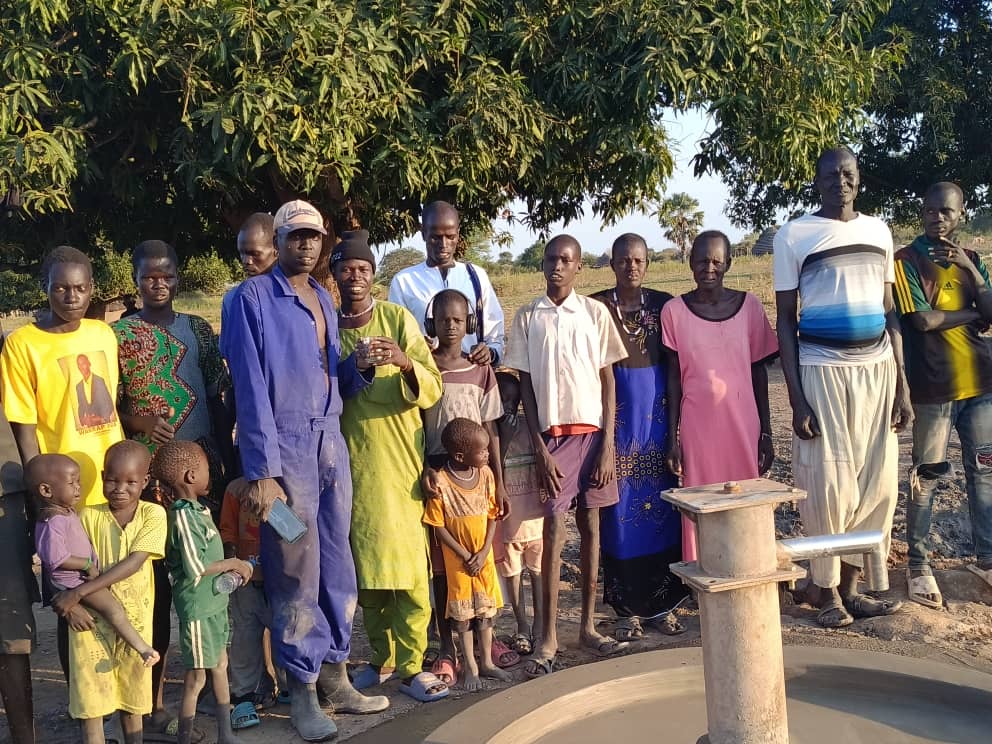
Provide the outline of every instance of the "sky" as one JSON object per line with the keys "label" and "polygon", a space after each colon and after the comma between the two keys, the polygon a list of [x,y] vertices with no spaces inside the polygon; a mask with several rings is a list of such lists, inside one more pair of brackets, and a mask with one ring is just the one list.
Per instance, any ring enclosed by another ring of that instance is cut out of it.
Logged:
{"label": "sky", "polygon": [[[704,228],[723,230],[734,243],[745,235],[745,231],[733,226],[724,213],[724,207],[728,198],[727,188],[718,177],[708,176],[698,179],[693,176],[690,162],[706,130],[707,123],[704,112],[693,111],[683,114],[668,116],[664,121],[676,160],[676,169],[666,188],[666,194],[686,192],[696,199],[705,215]],[[557,223],[549,233],[567,232],[577,239],[585,252],[599,254],[608,251],[615,237],[626,232],[635,232],[645,237],[649,248],[659,250],[670,245],[656,219],[648,215],[632,213],[615,224],[604,228],[602,222],[593,215],[590,206],[586,211],[587,216],[566,226]],[[513,237],[513,244],[508,249],[516,256],[539,237],[521,224],[497,220],[493,223],[496,232],[509,231]],[[400,245],[424,249],[423,238],[418,234],[401,241],[396,245],[384,246],[386,252]],[[520,215],[525,211],[524,203],[514,202],[508,208]]]}

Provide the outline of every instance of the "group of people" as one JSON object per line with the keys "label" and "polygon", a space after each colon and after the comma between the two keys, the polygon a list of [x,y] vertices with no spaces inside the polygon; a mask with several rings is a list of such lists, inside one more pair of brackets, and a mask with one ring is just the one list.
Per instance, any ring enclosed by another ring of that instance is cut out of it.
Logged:
{"label": "group of people", "polygon": [[[220,741],[230,743],[235,729],[258,724],[257,708],[288,698],[291,723],[305,741],[325,741],[337,733],[331,713],[372,713],[389,707],[388,697],[368,693],[390,679],[417,701],[441,700],[455,683],[473,691],[522,659],[530,678],[554,673],[558,646],[558,603],[567,514],[573,510],[580,538],[581,602],[578,643],[601,657],[623,652],[651,626],[667,634],[684,630],[672,612],[688,595],[668,564],[696,558],[695,528],[660,497],[667,488],[755,478],[769,470],[774,458],[766,365],[779,355],[793,411],[795,480],[809,495],[800,510],[808,535],[891,528],[898,487],[896,432],[916,421],[909,507],[909,597],[937,609],[943,600],[927,561],[933,485],[944,475],[950,426],[960,433],[978,563],[970,568],[992,583],[992,353],[981,334],[992,318],[988,273],[978,257],[952,241],[964,204],[960,188],[940,182],[924,198],[924,235],[896,254],[886,224],[853,209],[860,181],[854,154],[843,148],[824,151],[815,166],[821,209],[784,225],[775,238],[776,332],[756,296],[723,286],[733,258],[728,238],[717,230],[699,233],[688,256],[696,288],[677,298],[644,286],[649,253],[643,237],[624,233],[611,246],[615,286],[587,298],[574,290],[583,251],[573,236],[557,235],[544,247],[545,292],[518,310],[507,333],[497,294],[483,268],[459,260],[459,212],[445,201],[426,205],[421,218],[427,260],[394,276],[386,302],[372,297],[376,262],[365,231],[344,232],[329,257],[340,304],[312,276],[327,232],[323,215],[303,200],[248,218],[237,238],[247,279],[223,298],[220,340],[204,320],[174,310],[179,263],[171,245],[146,240],[131,254],[142,310],[110,326],[85,317],[93,287],[89,259],[75,248],[57,247],[42,265],[50,312],[9,335],[0,354],[2,481],[0,639],[0,688],[15,743],[34,742],[29,654],[33,640],[31,552],[42,558],[43,592],[59,616],[60,659],[69,685],[70,715],[81,720],[84,742],[103,742],[104,717],[119,710],[124,739],[200,740],[193,718],[209,670]],[[901,603],[859,592],[860,556],[811,562],[819,622],[827,628],[898,611]],[[179,618],[179,646],[186,673],[178,718],[167,713],[161,691],[173,607]],[[349,670],[353,619],[359,605],[372,654]],[[594,621],[601,562],[605,601],[617,615],[609,636]],[[505,592],[514,612],[514,632],[497,638],[493,626]],[[273,507],[288,507],[302,527],[292,536],[277,528]],[[267,671],[263,637],[268,629],[276,680]],[[529,616],[522,577],[526,570],[532,585]]]}

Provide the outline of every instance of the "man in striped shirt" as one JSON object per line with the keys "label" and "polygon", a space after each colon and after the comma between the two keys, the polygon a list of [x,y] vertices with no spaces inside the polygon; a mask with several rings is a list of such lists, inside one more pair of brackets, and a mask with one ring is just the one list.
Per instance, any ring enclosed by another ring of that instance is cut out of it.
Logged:
{"label": "man in striped shirt", "polygon": [[[901,334],[892,299],[893,267],[892,236],[884,222],[853,209],[860,181],[857,160],[846,147],[825,150],[817,161],[815,184],[821,196],[821,209],[785,224],[774,239],[774,279],[781,361],[793,411],[793,469],[797,485],[809,492],[807,499],[799,503],[806,534],[817,535],[881,529],[888,538],[898,494],[898,446],[896,434],[911,423],[912,413],[902,368]],[[863,557],[852,555],[811,560],[812,581],[819,589],[819,623],[824,627],[844,627],[856,618],[892,614],[902,604],[872,598],[857,591]]]}
{"label": "man in striped shirt", "polygon": [[960,438],[977,564],[968,567],[992,584],[992,348],[982,334],[992,320],[992,297],[988,272],[979,255],[956,245],[953,234],[964,211],[964,198],[959,186],[945,181],[932,185],[925,194],[923,210],[924,233],[895,255],[895,301],[902,320],[908,381],[916,419],[913,434],[913,465],[910,475],[910,497],[907,504],[908,575],[909,598],[925,606],[940,609],[943,600],[929,564],[929,533],[932,519],[933,489],[939,479],[951,471],[945,458],[952,425]]}

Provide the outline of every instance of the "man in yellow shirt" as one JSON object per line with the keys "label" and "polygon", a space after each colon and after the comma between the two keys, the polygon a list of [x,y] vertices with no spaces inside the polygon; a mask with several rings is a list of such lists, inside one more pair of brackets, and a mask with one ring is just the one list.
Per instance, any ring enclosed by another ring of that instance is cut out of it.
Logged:
{"label": "man in yellow shirt", "polygon": [[0,356],[0,398],[14,435],[22,461],[26,463],[37,454],[60,453],[71,457],[80,465],[83,499],[86,506],[104,503],[99,475],[105,451],[113,444],[123,439],[123,433],[113,404],[118,384],[117,342],[113,331],[105,323],[85,318],[93,290],[92,269],[89,258],[77,249],[62,245],[50,252],[43,262],[42,270],[50,308],[37,322],[15,330],[7,339]]}

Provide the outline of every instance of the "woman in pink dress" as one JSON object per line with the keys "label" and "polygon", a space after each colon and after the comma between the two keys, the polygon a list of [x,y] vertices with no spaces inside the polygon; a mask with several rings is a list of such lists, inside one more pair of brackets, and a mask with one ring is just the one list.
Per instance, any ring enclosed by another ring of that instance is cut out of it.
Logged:
{"label": "woman in pink dress", "polygon": [[[724,288],[722,279],[731,266],[731,248],[727,236],[717,230],[699,233],[688,256],[697,288],[667,303],[661,311],[662,339],[670,354],[668,367],[669,449],[667,460],[670,471],[681,476],[684,487],[755,478],[769,470],[775,455],[771,436],[766,363],[778,353],[777,339],[759,300],[750,293]],[[697,558],[695,526],[683,516],[683,560],[693,561]]]}

